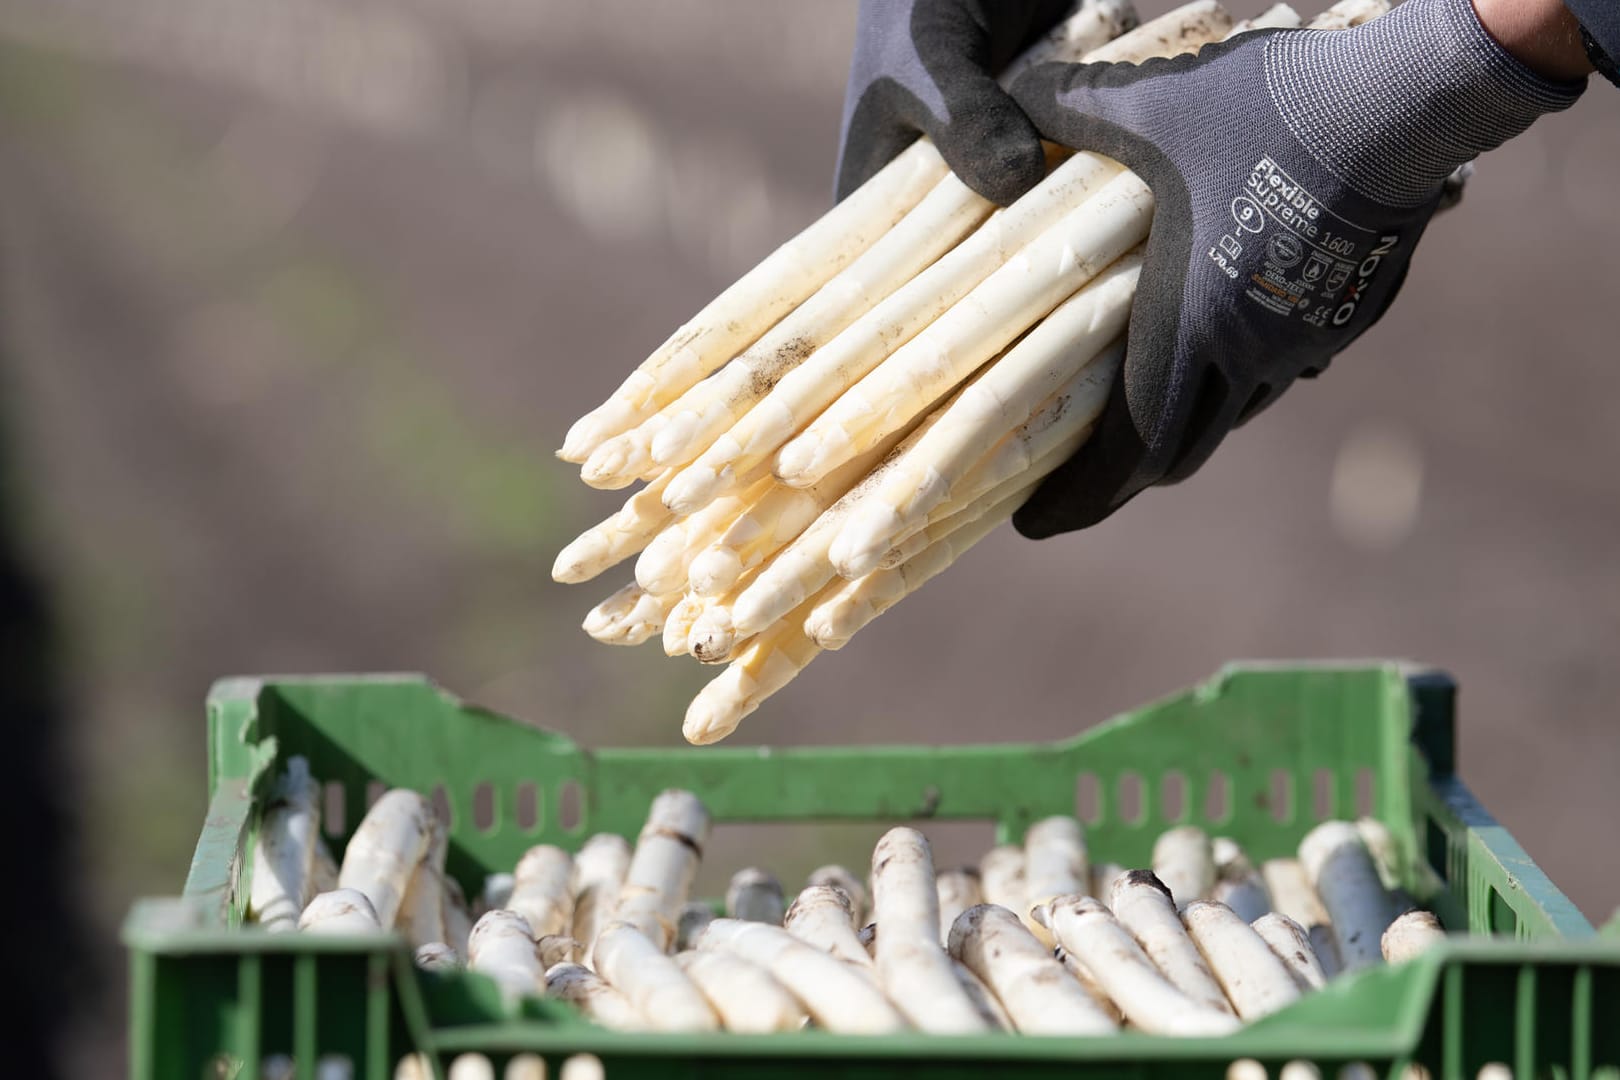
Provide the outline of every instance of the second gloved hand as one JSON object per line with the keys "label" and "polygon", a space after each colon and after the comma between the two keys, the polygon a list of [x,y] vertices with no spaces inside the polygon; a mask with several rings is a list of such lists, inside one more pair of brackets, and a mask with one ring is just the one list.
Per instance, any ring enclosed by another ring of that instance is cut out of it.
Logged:
{"label": "second gloved hand", "polygon": [[922,134],[930,136],[948,165],[971,189],[1005,206],[1044,176],[1044,157],[1036,130],[993,77],[1071,8],[1071,0],[862,0],[844,109],[836,186],[837,199],[845,197]]}
{"label": "second gloved hand", "polygon": [[1135,65],[1042,65],[1021,76],[1012,93],[1045,138],[1112,156],[1137,172],[1155,192],[1156,212],[1131,322],[1125,365],[1095,434],[1074,458],[1052,475],[1013,519],[1022,533],[1036,539],[1099,522],[1148,486],[1181,480],[1199,468],[1227,433],[1271,402],[1299,376],[1315,374],[1383,314],[1402,282],[1413,250],[1436,206],[1444,178],[1459,165],[1517,135],[1539,115],[1571,105],[1585,85],[1552,83],[1531,72],[1490,39],[1467,0],[1407,0],[1388,15],[1350,31],[1256,31],[1190,56]]}

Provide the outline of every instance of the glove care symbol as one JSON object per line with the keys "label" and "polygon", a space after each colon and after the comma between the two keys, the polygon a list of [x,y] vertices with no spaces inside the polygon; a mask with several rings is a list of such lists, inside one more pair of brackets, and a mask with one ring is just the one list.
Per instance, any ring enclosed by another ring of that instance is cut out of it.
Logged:
{"label": "glove care symbol", "polygon": [[1357,279],[1347,294],[1345,301],[1335,311],[1331,321],[1335,327],[1343,326],[1352,319],[1372,280],[1384,258],[1395,250],[1399,243],[1399,234],[1387,234],[1380,236],[1377,244],[1362,260],[1356,269]]}

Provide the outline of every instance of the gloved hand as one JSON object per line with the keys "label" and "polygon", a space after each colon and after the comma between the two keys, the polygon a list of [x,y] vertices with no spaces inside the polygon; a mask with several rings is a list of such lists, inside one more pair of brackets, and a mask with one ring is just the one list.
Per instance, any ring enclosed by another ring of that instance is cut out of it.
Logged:
{"label": "gloved hand", "polygon": [[923,133],[931,138],[952,170],[977,193],[1005,206],[1044,177],[1044,157],[1034,127],[993,76],[1068,12],[1071,0],[861,0],[856,41],[844,106],[835,195],[840,201]]}
{"label": "gloved hand", "polygon": [[1470,0],[1409,0],[1364,26],[1338,31],[1282,30],[1252,32],[1190,56],[1135,65],[1040,65],[1019,78],[1012,95],[1047,139],[1115,157],[1137,172],[1154,190],[1156,209],[1121,375],[1093,436],[1071,461],[1050,476],[1013,519],[1020,533],[1038,539],[1099,522],[1148,486],[1182,480],[1200,467],[1229,431],[1274,400],[1296,377],[1314,375],[1381,316],[1395,295],[1450,171],[1521,132],[1539,115],[1572,105],[1585,83],[1552,83],[1532,73],[1493,41],[1476,19]]}

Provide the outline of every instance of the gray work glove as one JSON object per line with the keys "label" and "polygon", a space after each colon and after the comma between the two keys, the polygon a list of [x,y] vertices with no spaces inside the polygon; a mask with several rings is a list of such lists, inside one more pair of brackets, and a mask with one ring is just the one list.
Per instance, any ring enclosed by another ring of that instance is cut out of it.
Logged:
{"label": "gray work glove", "polygon": [[931,138],[952,170],[973,190],[999,204],[1008,204],[1041,180],[1046,168],[1036,129],[993,77],[1068,12],[1072,0],[861,0],[856,41],[845,101],[835,195],[841,200],[924,133]]}
{"label": "gray work glove", "polygon": [[1551,83],[1525,68],[1488,37],[1467,0],[1410,0],[1363,27],[1339,31],[1279,30],[1249,33],[1191,56],[1135,64],[1042,65],[1019,77],[1012,94],[1045,138],[1115,157],[1137,172],[1155,192],[1156,211],[1131,322],[1124,368],[1095,433],[1077,456],[1048,478],[1013,520],[1022,534],[1037,539],[1099,522],[1148,486],[1182,480],[1199,468],[1229,431],[1270,403],[1298,377],[1314,375],[1381,316],[1397,292],[1449,172],[1520,133],[1541,114],[1569,107],[1585,85]]}

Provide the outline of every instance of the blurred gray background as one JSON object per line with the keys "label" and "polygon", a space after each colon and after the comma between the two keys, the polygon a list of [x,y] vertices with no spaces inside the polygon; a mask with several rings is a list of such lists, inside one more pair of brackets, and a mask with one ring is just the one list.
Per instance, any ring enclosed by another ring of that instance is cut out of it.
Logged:
{"label": "blurred gray background", "polygon": [[[224,673],[419,669],[466,696],[594,744],[677,744],[683,705],[708,673],[657,653],[595,646],[577,628],[582,613],[619,581],[557,587],[547,573],[559,544],[618,504],[550,456],[564,431],[688,314],[827,206],[854,5],[726,0],[585,3],[559,0],[0,0],[0,331],[6,342],[3,401],[29,510],[26,526],[67,631],[72,797],[80,817],[82,885],[103,966],[77,1054],[101,1062],[121,1052],[123,975],[112,935],[132,896],[179,891],[204,806],[203,693]],[[1620,820],[1620,559],[1620,375],[1613,329],[1620,259],[1620,135],[1613,89],[1596,80],[1582,103],[1482,161],[1463,208],[1432,227],[1394,312],[1316,383],[1300,385],[1184,486],[1148,494],[1101,528],[1034,545],[1005,531],[769,703],[735,737],[742,743],[957,741],[1061,736],[1199,679],[1230,658],[1400,656],[1448,667],[1463,685],[1462,770],[1485,803],[1594,920],[1620,903],[1613,833]]]}

